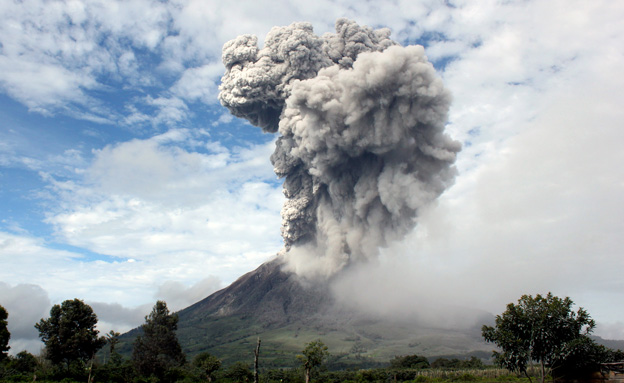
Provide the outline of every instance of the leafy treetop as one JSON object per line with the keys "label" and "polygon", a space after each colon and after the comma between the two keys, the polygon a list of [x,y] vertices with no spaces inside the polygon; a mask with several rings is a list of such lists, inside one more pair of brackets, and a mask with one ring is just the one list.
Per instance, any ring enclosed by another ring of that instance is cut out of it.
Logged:
{"label": "leafy treetop", "polygon": [[1,361],[7,358],[10,347],[8,344],[10,339],[10,333],[8,329],[8,313],[4,307],[0,305],[0,361]]}
{"label": "leafy treetop", "polygon": [[573,301],[567,297],[562,299],[549,293],[544,297],[538,294],[534,297],[527,295],[523,295],[516,304],[511,303],[507,305],[506,311],[496,317],[495,326],[482,326],[482,334],[484,339],[497,345],[502,352],[493,352],[496,363],[513,371],[517,371],[526,375],[528,364],[532,361],[538,362],[541,367],[541,381],[544,381],[546,366],[553,367],[562,362],[562,358],[566,353],[566,345],[573,341],[589,334],[595,326],[595,322],[583,308],[579,308],[577,312],[572,311]]}
{"label": "leafy treetop", "polygon": [[138,336],[134,343],[132,359],[137,370],[146,376],[154,376],[161,379],[169,369],[183,365],[185,362],[185,356],[178,341],[176,333],[178,321],[178,315],[170,313],[164,301],[157,301],[151,313],[145,318],[146,322],[141,327],[143,334]]}
{"label": "leafy treetop", "polygon": [[325,358],[329,356],[328,348],[320,339],[311,342],[307,344],[301,355],[297,355],[297,359],[299,359],[303,366],[305,373],[305,382],[309,383],[310,379],[310,374],[312,370],[316,367],[321,366]]}
{"label": "leafy treetop", "polygon": [[216,357],[207,352],[202,352],[196,356],[193,360],[193,365],[201,370],[206,377],[209,382],[211,382],[214,373],[221,368],[221,361]]}
{"label": "leafy treetop", "polygon": [[64,363],[68,366],[75,361],[85,362],[92,358],[99,349],[103,347],[106,342],[105,338],[98,336],[99,331],[95,329],[98,319],[91,307],[78,299],[64,301],[61,305],[54,305],[51,310],[49,319],[42,319],[35,326],[39,331],[39,335],[46,347],[46,357],[54,364]]}

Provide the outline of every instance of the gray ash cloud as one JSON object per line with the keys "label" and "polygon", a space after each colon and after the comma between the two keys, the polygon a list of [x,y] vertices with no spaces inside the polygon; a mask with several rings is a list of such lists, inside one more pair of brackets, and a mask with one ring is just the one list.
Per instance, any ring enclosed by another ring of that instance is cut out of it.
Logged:
{"label": "gray ash cloud", "polygon": [[235,116],[245,118],[266,132],[279,133],[275,151],[271,157],[275,173],[284,179],[284,193],[287,199],[282,210],[282,236],[285,244],[284,255],[291,269],[307,276],[330,276],[350,263],[372,257],[389,241],[399,239],[414,228],[419,209],[435,200],[453,182],[455,175],[454,161],[461,145],[449,137],[444,130],[451,98],[420,45],[403,47],[390,39],[389,29],[374,30],[344,19],[336,21],[336,32],[317,36],[309,23],[295,23],[289,26],[273,28],[267,36],[263,48],[259,50],[256,36],[244,35],[226,43],[223,49],[223,59],[226,69],[220,89],[220,100]]}

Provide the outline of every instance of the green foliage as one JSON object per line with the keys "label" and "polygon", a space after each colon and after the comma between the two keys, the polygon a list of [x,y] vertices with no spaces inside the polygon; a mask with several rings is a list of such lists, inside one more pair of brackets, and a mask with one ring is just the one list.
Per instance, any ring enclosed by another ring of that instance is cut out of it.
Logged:
{"label": "green foliage", "polygon": [[103,347],[106,342],[104,338],[98,336],[99,331],[95,329],[97,322],[97,317],[90,306],[78,299],[64,301],[61,305],[54,305],[51,310],[49,320],[42,319],[35,326],[39,331],[39,336],[46,346],[45,356],[55,365],[64,364],[67,369],[74,362],[78,362],[78,365],[84,364],[93,357],[98,350]]}
{"label": "green foliage", "polygon": [[414,380],[414,382],[419,383],[425,383],[431,381],[431,378],[427,377],[428,376],[424,376],[420,375],[422,376],[417,376]]}
{"label": "green foliage", "polygon": [[250,369],[249,366],[241,362],[236,362],[227,368],[223,375],[228,380],[231,382],[248,382],[253,380],[253,374]]}
{"label": "green foliage", "polygon": [[297,355],[297,359],[301,362],[305,372],[305,377],[306,383],[309,382],[311,371],[315,368],[322,365],[324,360],[330,355],[328,348],[320,339],[311,342],[307,344],[301,355]]}
{"label": "green foliage", "polygon": [[167,371],[173,368],[182,366],[185,362],[185,356],[178,341],[175,331],[177,330],[178,316],[170,313],[164,301],[157,301],[151,313],[146,318],[146,323],[141,326],[142,334],[137,337],[134,343],[132,358],[134,366],[140,374],[148,377],[152,376],[159,380],[166,380]]}
{"label": "green foliage", "polygon": [[527,367],[531,360],[539,362],[542,367],[541,380],[544,381],[544,366],[554,366],[563,359],[567,345],[571,342],[589,334],[596,324],[584,309],[580,308],[577,312],[572,311],[573,301],[567,297],[563,299],[556,297],[549,293],[546,297],[525,295],[521,297],[517,304],[509,303],[504,313],[496,317],[495,327],[487,326],[482,326],[482,334],[485,340],[496,344],[503,352],[494,352],[495,362],[505,368],[522,373],[527,374]]}
{"label": "green foliage", "polygon": [[104,365],[96,366],[94,374],[95,381],[113,383],[121,383],[130,382],[138,378],[139,380],[131,360],[124,360],[117,353],[118,357],[112,358],[106,363]]}
{"label": "green foliage", "polygon": [[109,360],[107,364],[117,365],[121,364],[123,359],[121,355],[116,350],[116,346],[119,342],[120,333],[112,330],[106,334],[106,340],[109,345]]}
{"label": "green foliage", "polygon": [[213,374],[221,368],[221,361],[216,357],[207,352],[202,352],[195,357],[193,361],[193,365],[201,370],[203,374],[210,383],[213,377]]}
{"label": "green foliage", "polygon": [[477,369],[486,368],[480,358],[473,356],[468,360],[460,360],[456,358],[451,359],[443,358],[439,358],[431,363],[431,368],[442,369]]}
{"label": "green foliage", "polygon": [[294,369],[274,369],[266,372],[259,381],[270,383],[276,382],[282,383],[297,383],[301,382],[301,377],[299,372]]}
{"label": "green foliage", "polygon": [[9,368],[10,368],[20,373],[30,373],[34,372],[37,367],[38,363],[36,357],[30,353],[26,351],[20,351],[15,357],[11,357],[9,363]]}
{"label": "green foliage", "polygon": [[455,376],[450,379],[451,382],[471,382],[479,380],[477,377],[471,374],[467,373],[464,373],[459,375]]}
{"label": "green foliage", "polygon": [[553,375],[560,376],[580,376],[587,373],[600,370],[600,363],[605,363],[618,362],[624,360],[624,352],[620,350],[614,351],[602,345],[598,345],[595,341],[588,337],[584,336],[567,343],[559,356],[560,361],[553,370]]}
{"label": "green foliage", "polygon": [[0,363],[0,381],[4,382],[7,381],[33,381],[33,374],[38,364],[36,358],[31,354],[25,351],[23,351],[14,356],[9,356]]}
{"label": "green foliage", "polygon": [[385,369],[365,369],[358,372],[356,380],[360,382],[385,382],[392,375]]}
{"label": "green foliage", "polygon": [[426,357],[415,355],[406,355],[404,356],[395,356],[390,362],[390,367],[396,369],[420,369],[429,368],[430,365]]}
{"label": "green foliage", "polygon": [[307,344],[301,355],[297,355],[297,359],[301,362],[304,368],[313,368],[319,366],[323,363],[324,359],[330,355],[328,351],[328,347],[319,339],[311,342]]}
{"label": "green foliage", "polygon": [[8,351],[11,347],[8,345],[10,338],[10,333],[8,330],[8,313],[4,307],[0,305],[0,363],[8,357]]}

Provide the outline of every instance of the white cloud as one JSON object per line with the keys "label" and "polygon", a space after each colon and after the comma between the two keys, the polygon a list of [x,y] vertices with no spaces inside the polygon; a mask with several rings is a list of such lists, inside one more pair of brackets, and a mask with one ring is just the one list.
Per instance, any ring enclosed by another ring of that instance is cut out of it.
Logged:
{"label": "white cloud", "polygon": [[225,114],[221,114],[221,115],[217,120],[212,123],[212,126],[215,127],[221,124],[226,124],[230,123],[233,119],[233,117],[232,115],[228,113],[223,113]]}
{"label": "white cloud", "polygon": [[68,261],[79,259],[81,255],[65,251],[46,248],[43,240],[39,238],[35,238],[26,236],[0,232],[0,257],[4,266],[0,272],[0,280],[9,283],[26,283],[33,280],[33,276],[45,275],[51,265],[61,266]]}
{"label": "white cloud", "polygon": [[200,67],[187,69],[176,83],[171,90],[174,94],[188,101],[200,101],[205,104],[213,104],[217,103],[218,88],[217,83],[224,72],[221,62],[208,64]]}
{"label": "white cloud", "polygon": [[159,287],[156,296],[159,300],[163,300],[168,303],[168,308],[173,311],[177,311],[185,308],[205,298],[222,287],[221,280],[217,277],[211,276],[201,280],[189,287],[178,281],[166,281],[161,285]]}
{"label": "white cloud", "polygon": [[16,59],[11,60],[4,56],[0,56],[0,71],[3,75],[0,79],[0,83],[7,93],[27,106],[34,111],[49,113],[50,109],[60,108],[68,102],[87,98],[82,89],[95,87],[95,80],[81,73],[73,72],[60,66],[40,64]]}
{"label": "white cloud", "polygon": [[87,304],[91,307],[98,318],[97,328],[101,335],[107,334],[112,331],[124,333],[143,324],[145,320],[145,316],[147,316],[151,310],[152,304],[148,303],[132,308],[125,307],[117,303],[91,302],[90,300]]}
{"label": "white cloud", "polygon": [[[27,274],[13,276],[8,280],[14,283],[30,280],[37,275],[45,289],[56,279],[54,299],[65,297],[68,292],[92,301],[105,302],[111,297],[125,306],[136,306],[144,303],[162,281],[173,281],[185,284],[218,275],[226,284],[266,260],[281,248],[279,211],[282,203],[281,186],[276,182],[268,158],[274,146],[272,142],[247,148],[228,149],[212,141],[201,131],[173,130],[146,140],[134,140],[106,147],[95,152],[92,162],[78,173],[74,180],[60,181],[51,175],[45,175],[55,207],[48,214],[47,222],[53,225],[59,242],[105,256],[103,261],[89,261],[94,255],[71,261],[78,254],[48,250],[45,241],[5,234],[13,242],[23,242],[33,247],[30,251],[20,248],[5,249],[6,257]],[[44,254],[66,257],[64,262],[52,263],[53,258]],[[189,151],[189,147],[197,148],[198,152]]]}
{"label": "white cloud", "polygon": [[[82,2],[47,2],[40,0],[31,0],[26,3],[7,3],[0,7],[0,15],[4,21],[0,27],[0,88],[33,111],[49,115],[64,113],[76,118],[103,123],[142,123],[147,121],[171,125],[188,117],[188,111],[182,100],[215,104],[222,44],[240,34],[251,33],[262,36],[273,26],[304,20],[312,22],[319,33],[332,31],[335,18],[347,16],[372,25],[384,25],[408,32],[411,18],[423,16],[431,7],[440,9],[440,5],[415,6],[408,3],[368,7],[326,1],[314,3],[303,1],[285,1],[268,6],[254,1],[217,4],[195,0],[188,0],[171,3],[153,0],[111,1],[93,0]],[[150,96],[126,101],[127,116],[114,109],[113,101],[96,92],[109,92],[117,87],[136,90]],[[159,111],[155,117],[133,110],[135,102],[156,106]],[[400,32],[397,37],[407,37]]]}
{"label": "white cloud", "polygon": [[[367,272],[345,278],[338,287],[347,298],[384,311],[400,310],[405,301],[412,302],[412,310],[430,313],[445,304],[480,308],[498,314],[522,295],[552,292],[560,296],[569,296],[599,321],[596,335],[622,338],[621,309],[611,303],[624,300],[624,286],[619,275],[607,271],[622,269],[624,263],[619,255],[624,209],[621,200],[624,190],[623,154],[618,146],[624,137],[621,128],[624,79],[618,73],[624,62],[624,55],[611,49],[624,31],[612,18],[622,11],[603,12],[588,4],[588,17],[578,8],[555,2],[510,3],[488,16],[488,7],[482,8],[471,4],[452,15],[460,21],[454,25],[458,36],[466,27],[460,20],[478,20],[481,44],[461,53],[443,74],[455,97],[450,126],[457,138],[469,143],[460,154],[458,165],[460,172],[455,185],[432,207],[421,215],[418,227],[409,239],[386,250],[379,264],[364,266]],[[495,23],[493,15],[505,19],[504,23]],[[554,24],[546,15],[552,15],[560,21]],[[527,22],[533,14],[537,19]]]}
{"label": "white cloud", "polygon": [[156,125],[162,124],[166,126],[174,126],[178,123],[185,120],[188,116],[189,110],[183,100],[175,97],[171,97],[167,98],[163,97],[153,98],[149,96],[146,99],[146,104],[157,109],[156,114],[151,119],[153,124]]}
{"label": "white cloud", "polygon": [[166,27],[170,17],[166,4],[157,1],[141,0],[126,1],[50,2],[32,0],[27,2],[9,2],[0,7],[0,12],[3,22],[0,28],[0,88],[33,111],[46,114],[67,113],[76,118],[108,120],[116,118],[91,91],[107,89],[104,78],[136,84],[149,84],[151,76],[140,70],[133,49],[155,50],[168,32]]}

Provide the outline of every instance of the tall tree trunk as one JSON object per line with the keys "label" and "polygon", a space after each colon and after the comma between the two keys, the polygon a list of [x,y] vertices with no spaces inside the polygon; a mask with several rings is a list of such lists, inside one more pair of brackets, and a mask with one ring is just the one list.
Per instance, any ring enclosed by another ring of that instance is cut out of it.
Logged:
{"label": "tall tree trunk", "polygon": [[261,341],[259,337],[257,340],[257,346],[254,352],[254,383],[259,383],[259,382],[258,361]]}
{"label": "tall tree trunk", "polygon": [[305,370],[305,383],[309,383],[310,381],[310,371],[311,369],[306,367]]}
{"label": "tall tree trunk", "polygon": [[88,379],[87,383],[92,383],[92,371],[94,360],[95,354],[94,352],[90,361],[90,362],[89,370]]}

